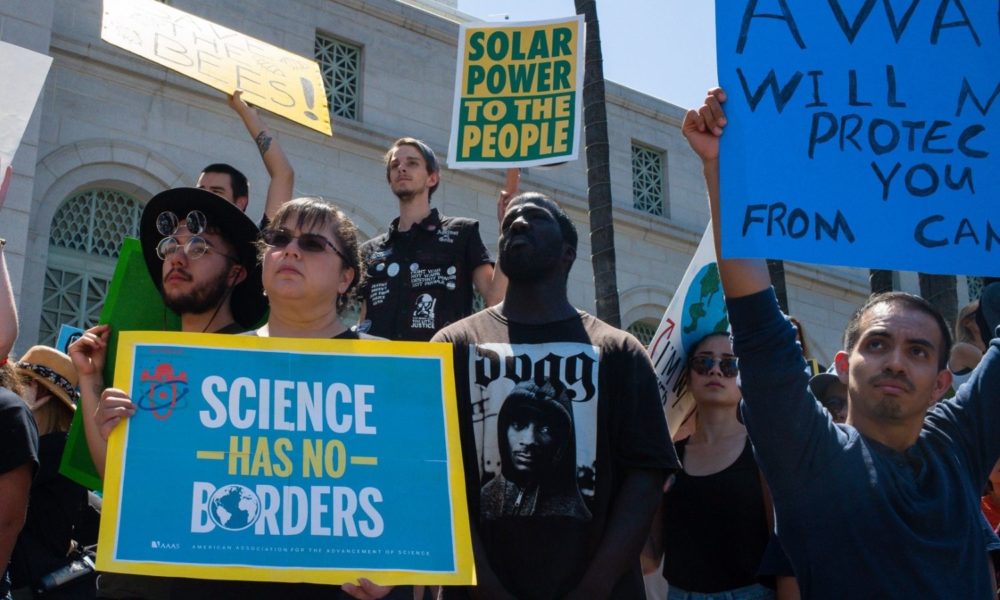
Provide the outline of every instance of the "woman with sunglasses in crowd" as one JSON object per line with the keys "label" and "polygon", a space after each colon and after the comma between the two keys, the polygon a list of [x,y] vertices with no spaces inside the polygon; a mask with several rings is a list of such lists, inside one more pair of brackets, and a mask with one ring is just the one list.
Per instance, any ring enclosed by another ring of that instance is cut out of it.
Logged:
{"label": "woman with sunglasses in crowd", "polygon": [[682,393],[689,390],[696,403],[697,418],[693,434],[674,444],[684,468],[669,481],[642,555],[644,571],[651,574],[663,560],[663,574],[669,583],[668,600],[700,599],[752,600],[774,598],[773,591],[757,582],[757,571],[769,538],[770,501],[754,458],[747,432],[737,415],[741,394],[737,379],[738,365],[728,332],[714,332],[699,340],[690,351],[687,367],[682,376]]}
{"label": "woman with sunglasses in crowd", "polygon": [[340,316],[353,297],[361,277],[359,246],[356,226],[339,208],[319,198],[303,197],[287,203],[280,208],[271,222],[262,230],[258,248],[258,259],[261,263],[264,289],[270,305],[270,312],[267,322],[252,334],[264,337],[325,338],[358,339],[363,336],[346,327]]}
{"label": "woman with sunglasses in crowd", "polygon": [[[317,197],[302,197],[284,204],[262,231],[258,245],[258,258],[261,264],[264,291],[270,304],[268,319],[264,325],[245,334],[263,337],[359,339],[381,339],[354,331],[345,325],[341,316],[357,289],[361,272],[358,267],[360,260],[357,228],[346,214],[334,205]],[[246,600],[269,598],[325,599],[350,597],[367,597],[414,598],[414,588],[383,588],[365,580],[356,585],[345,586],[345,591],[332,591],[327,585],[224,581],[184,580],[174,584],[174,596],[192,599],[239,598]]]}

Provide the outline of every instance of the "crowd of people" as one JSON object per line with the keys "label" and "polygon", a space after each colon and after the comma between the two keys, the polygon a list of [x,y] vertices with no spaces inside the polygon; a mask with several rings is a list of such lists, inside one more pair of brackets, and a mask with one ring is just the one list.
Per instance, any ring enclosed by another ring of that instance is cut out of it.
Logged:
{"label": "crowd of people", "polygon": [[[433,149],[419,139],[400,137],[385,155],[386,178],[400,211],[384,233],[361,245],[357,229],[345,212],[319,197],[292,198],[294,172],[280,145],[254,110],[235,93],[229,101],[259,149],[271,181],[260,222],[247,215],[247,178],[228,164],[207,166],[193,187],[164,190],[146,203],[138,235],[149,276],[184,332],[292,338],[435,341],[453,343],[460,432],[477,577],[476,587],[387,587],[366,579],[331,586],[153,577],[77,570],[80,577],[53,577],[69,564],[92,564],[101,498],[58,473],[73,412],[81,410],[85,441],[101,477],[109,460],[108,437],[137,410],[128,390],[109,387],[103,378],[112,324],[91,326],[65,352],[39,345],[16,360],[8,357],[18,335],[16,309],[0,242],[0,563],[5,572],[0,598],[639,598],[645,597],[643,573],[663,574],[672,600],[796,598],[996,598],[991,555],[1000,549],[1000,339],[1000,281],[988,284],[979,300],[962,311],[953,333],[934,307],[918,296],[895,292],[873,296],[846,325],[843,346],[827,370],[808,360],[800,327],[779,311],[764,261],[718,258],[732,332],[709,333],[689,348],[680,388],[694,398],[697,413],[683,439],[670,440],[655,372],[646,351],[636,339],[571,305],[566,284],[577,254],[577,227],[555,200],[536,192],[518,193],[518,171],[510,170],[498,201],[498,261],[491,257],[475,220],[441,215],[430,203],[441,173]],[[719,224],[719,139],[726,125],[723,90],[712,90],[701,108],[687,113],[682,131],[703,163],[714,224]],[[484,383],[471,370],[499,371],[507,364],[526,365],[535,378],[499,377]],[[350,327],[342,317],[355,300],[360,304],[359,324]],[[474,289],[488,307],[473,314]],[[0,193],[1,210],[11,173],[8,168]]]}

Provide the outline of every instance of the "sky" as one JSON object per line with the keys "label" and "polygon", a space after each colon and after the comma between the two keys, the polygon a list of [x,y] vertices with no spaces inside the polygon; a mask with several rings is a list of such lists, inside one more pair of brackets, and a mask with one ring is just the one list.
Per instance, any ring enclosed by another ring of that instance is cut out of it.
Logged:
{"label": "sky", "polygon": [[[598,19],[600,24],[605,78],[684,108],[700,106],[707,90],[717,83],[714,25],[714,2],[710,0],[597,0]],[[573,0],[458,0],[458,10],[486,21],[502,21],[506,15],[510,21],[526,21],[566,17],[575,14]]]}

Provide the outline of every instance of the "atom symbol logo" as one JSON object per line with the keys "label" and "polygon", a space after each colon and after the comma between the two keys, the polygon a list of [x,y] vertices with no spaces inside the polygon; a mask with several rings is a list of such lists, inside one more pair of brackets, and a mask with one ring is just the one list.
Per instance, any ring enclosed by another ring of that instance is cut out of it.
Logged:
{"label": "atom symbol logo", "polygon": [[151,375],[145,368],[140,377],[140,381],[148,384],[148,391],[138,398],[138,408],[152,412],[155,419],[162,421],[166,420],[171,416],[179,401],[187,395],[188,389],[188,378],[186,372],[176,374],[172,365],[168,364],[159,364]]}

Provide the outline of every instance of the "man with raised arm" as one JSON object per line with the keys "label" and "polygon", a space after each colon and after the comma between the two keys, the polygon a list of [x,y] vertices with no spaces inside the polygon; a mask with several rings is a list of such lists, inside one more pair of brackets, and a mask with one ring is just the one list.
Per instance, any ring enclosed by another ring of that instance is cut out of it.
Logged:
{"label": "man with raised arm", "polygon": [[922,297],[896,292],[874,296],[852,317],[845,332],[843,349],[834,357],[837,374],[848,387],[848,423],[836,424],[810,394],[804,360],[792,326],[779,311],[764,260],[723,259],[720,250],[719,139],[726,125],[723,90],[714,89],[699,110],[687,113],[682,131],[702,161],[712,209],[720,271],[742,377],[743,416],[760,465],[773,494],[777,529],[805,598],[995,598],[985,553],[997,541],[979,512],[979,495],[1000,452],[1000,339],[994,339],[978,369],[953,398],[942,400],[952,381],[947,366],[951,338],[946,322]]}
{"label": "man with raised arm", "polygon": [[[294,183],[294,170],[279,143],[260,116],[257,109],[248,105],[242,98],[242,90],[236,90],[229,98],[229,105],[240,117],[257,146],[270,179],[264,212],[264,219],[271,219],[281,205],[292,199]],[[196,187],[207,190],[224,198],[245,212],[249,203],[249,187],[247,177],[240,171],[225,163],[214,163],[205,167],[197,180]]]}
{"label": "man with raised arm", "polygon": [[[479,223],[472,219],[444,216],[430,206],[430,198],[440,183],[440,167],[434,152],[425,142],[412,138],[400,138],[385,154],[386,176],[390,188],[399,201],[399,217],[393,220],[387,232],[368,241],[362,248],[362,258],[367,272],[361,290],[362,308],[358,330],[393,340],[427,341],[441,328],[473,313],[473,286],[482,295],[488,307],[502,300],[506,286],[506,279],[500,269],[496,269],[479,233]],[[502,216],[505,203],[517,193],[518,169],[508,169],[507,183],[498,200],[498,223]]]}
{"label": "man with raised arm", "polygon": [[455,374],[478,585],[475,589],[445,588],[448,598],[594,598],[645,598],[639,558],[666,476],[680,466],[668,436],[654,370],[644,349],[636,339],[571,306],[567,296],[567,277],[576,257],[577,233],[572,221],[556,203],[541,194],[525,193],[511,200],[501,224],[498,261],[510,281],[503,302],[443,329],[432,340],[455,343]]}

